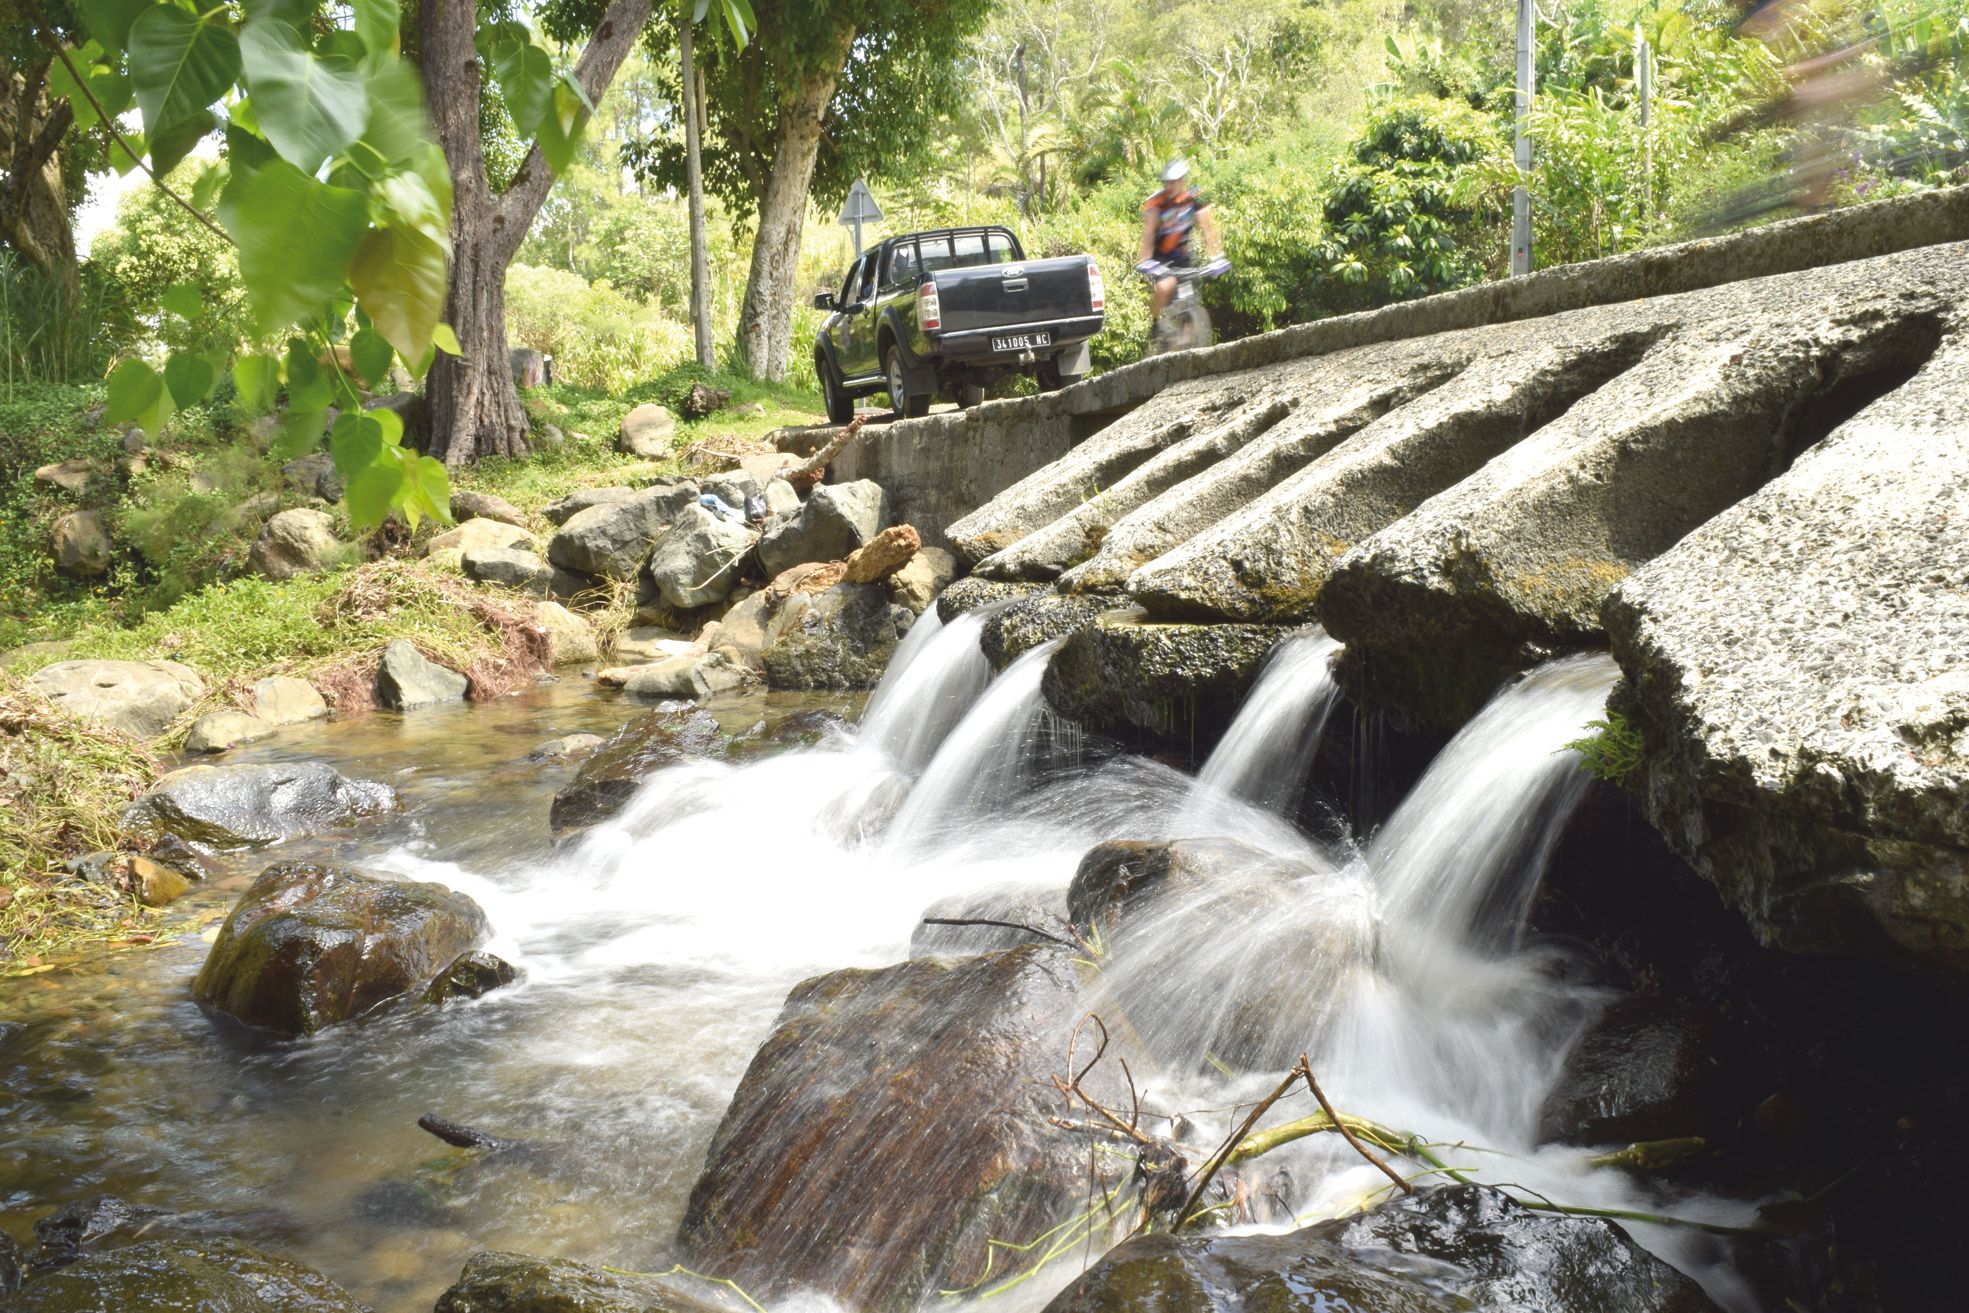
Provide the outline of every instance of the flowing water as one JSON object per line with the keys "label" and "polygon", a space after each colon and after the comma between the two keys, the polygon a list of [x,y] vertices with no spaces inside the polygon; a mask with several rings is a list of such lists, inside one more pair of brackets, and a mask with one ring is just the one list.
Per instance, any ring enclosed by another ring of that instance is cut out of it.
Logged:
{"label": "flowing water", "polygon": [[[670,1241],[711,1132],[791,984],[818,972],[898,961],[926,904],[1012,882],[1064,888],[1087,849],[1106,839],[1224,836],[1262,849],[1269,864],[1261,901],[1199,894],[1115,944],[1090,1005],[1112,990],[1158,1051],[1157,1107],[1216,1125],[1305,1051],[1338,1105],[1439,1140],[1477,1143],[1499,1153],[1497,1178],[1597,1206],[1730,1210],[1700,1201],[1663,1201],[1572,1152],[1534,1146],[1537,1107],[1567,1042],[1597,1003],[1519,943],[1529,888],[1582,782],[1563,745],[1597,712],[1613,674],[1604,657],[1559,662],[1508,688],[1463,732],[1366,851],[1320,847],[1282,818],[1332,695],[1323,634],[1291,642],[1202,781],[1141,757],[1089,757],[1043,706],[1044,647],[989,681],[969,618],[918,624],[871,703],[863,727],[809,748],[771,750],[774,723],[815,701],[755,696],[718,704],[717,713],[753,750],[660,771],[618,818],[558,851],[548,842],[547,802],[572,771],[525,760],[541,738],[619,723],[629,708],[568,683],[485,707],[313,727],[240,759],[312,755],[399,787],[407,809],[392,825],[282,850],[453,885],[482,902],[523,982],[468,1004],[387,1016],[272,1048],[227,1031],[188,1000],[203,941],[101,959],[72,972],[0,984],[0,1016],[27,1024],[0,1052],[0,1222],[18,1235],[52,1205],[101,1192],[188,1213],[319,1266],[384,1313],[426,1309],[474,1249],[507,1248],[650,1270],[671,1262]],[[1317,1136],[1278,1153],[1291,1178],[1281,1205],[1303,1219],[1347,1205],[1381,1183],[1360,1161]],[[414,1128],[427,1110],[540,1146],[466,1162]],[[1644,1241],[1736,1298],[1693,1232],[1640,1227]],[[246,861],[183,907],[215,917],[265,858]],[[1021,1296],[1036,1303],[1079,1269],[1064,1264]],[[869,1197],[842,1182],[841,1207]]]}

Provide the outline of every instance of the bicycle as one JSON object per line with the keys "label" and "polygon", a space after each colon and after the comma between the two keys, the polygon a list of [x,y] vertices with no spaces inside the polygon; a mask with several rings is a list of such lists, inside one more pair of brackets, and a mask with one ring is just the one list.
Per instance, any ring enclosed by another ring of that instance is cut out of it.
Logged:
{"label": "bicycle", "polygon": [[1200,267],[1173,267],[1160,262],[1146,262],[1137,269],[1151,285],[1166,277],[1175,277],[1177,285],[1169,304],[1152,326],[1148,355],[1156,355],[1209,345],[1211,338],[1211,322],[1198,293],[1198,283],[1228,273],[1231,267],[1228,260],[1220,257]]}

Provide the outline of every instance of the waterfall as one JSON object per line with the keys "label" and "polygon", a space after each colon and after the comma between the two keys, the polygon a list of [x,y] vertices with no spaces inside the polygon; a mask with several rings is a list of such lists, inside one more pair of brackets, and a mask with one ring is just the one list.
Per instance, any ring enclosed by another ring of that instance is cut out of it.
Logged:
{"label": "waterfall", "polygon": [[916,622],[898,648],[861,717],[861,742],[887,754],[902,769],[913,772],[926,767],[940,744],[986,687],[992,673],[978,642],[989,608],[970,611],[946,626],[932,604]]}
{"label": "waterfall", "polygon": [[1308,633],[1285,640],[1275,648],[1222,740],[1203,765],[1198,777],[1199,790],[1232,796],[1281,814],[1292,813],[1339,691],[1329,665],[1342,645],[1317,626]]}

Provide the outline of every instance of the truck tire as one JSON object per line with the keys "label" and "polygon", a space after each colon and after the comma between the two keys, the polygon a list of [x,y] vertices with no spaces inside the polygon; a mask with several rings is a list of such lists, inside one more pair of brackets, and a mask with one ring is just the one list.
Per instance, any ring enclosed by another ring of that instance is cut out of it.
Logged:
{"label": "truck tire", "polygon": [[931,402],[931,394],[911,394],[906,391],[907,385],[900,347],[892,344],[885,355],[885,376],[893,410],[899,418],[915,418],[927,415]]}
{"label": "truck tire", "polygon": [[1055,391],[1082,381],[1086,375],[1062,373],[1059,369],[1057,360],[1048,360],[1041,363],[1036,369],[1034,377],[1040,389],[1046,392]]}
{"label": "truck tire", "polygon": [[839,380],[838,373],[824,355],[816,357],[816,371],[821,383],[827,416],[830,422],[843,425],[854,418],[854,401],[845,392]]}
{"label": "truck tire", "polygon": [[965,381],[956,386],[956,404],[961,409],[969,409],[981,404],[985,399],[985,387],[980,383]]}

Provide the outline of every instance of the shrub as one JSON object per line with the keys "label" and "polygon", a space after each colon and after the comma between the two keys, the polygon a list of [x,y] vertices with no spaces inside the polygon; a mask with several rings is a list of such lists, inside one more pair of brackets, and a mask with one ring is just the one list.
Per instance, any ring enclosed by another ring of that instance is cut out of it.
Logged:
{"label": "shrub", "polygon": [[514,344],[531,347],[554,357],[556,380],[591,389],[619,393],[659,374],[691,354],[691,330],[604,284],[591,285],[577,275],[563,270],[516,264],[509,269],[506,287],[509,335]]}
{"label": "shrub", "polygon": [[1640,767],[1644,759],[1645,744],[1640,730],[1618,711],[1609,711],[1606,717],[1587,722],[1592,734],[1567,743],[1561,750],[1578,752],[1582,767],[1597,779],[1617,783],[1624,781]]}

